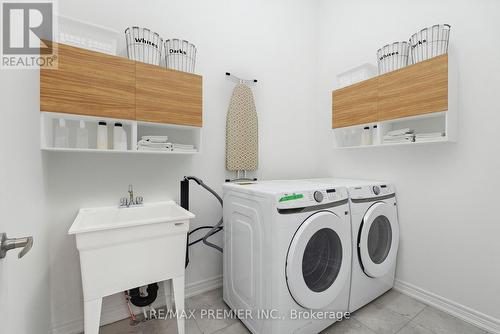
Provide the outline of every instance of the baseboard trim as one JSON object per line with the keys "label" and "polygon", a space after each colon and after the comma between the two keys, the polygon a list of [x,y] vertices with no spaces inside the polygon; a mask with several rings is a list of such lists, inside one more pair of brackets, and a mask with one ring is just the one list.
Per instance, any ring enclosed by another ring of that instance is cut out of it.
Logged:
{"label": "baseboard trim", "polygon": [[398,280],[395,281],[394,289],[404,294],[414,298],[422,302],[445,312],[485,330],[493,334],[500,334],[500,320],[487,315],[448,299],[427,291],[408,283]]}
{"label": "baseboard trim", "polygon": [[[192,283],[186,285],[185,297],[188,298],[217,288],[222,286],[222,275]],[[112,323],[124,319],[128,317],[127,309],[125,303],[109,305],[101,311],[101,325]],[[79,334],[83,332],[83,317],[64,323],[52,326],[51,334]],[[157,299],[153,305],[156,307],[165,305],[164,304],[165,297],[163,288],[159,288]]]}
{"label": "baseboard trim", "polygon": [[186,298],[188,298],[205,292],[218,288],[222,286],[222,275],[220,275],[209,279],[203,280],[196,282],[191,283],[186,286],[186,293],[185,291]]}

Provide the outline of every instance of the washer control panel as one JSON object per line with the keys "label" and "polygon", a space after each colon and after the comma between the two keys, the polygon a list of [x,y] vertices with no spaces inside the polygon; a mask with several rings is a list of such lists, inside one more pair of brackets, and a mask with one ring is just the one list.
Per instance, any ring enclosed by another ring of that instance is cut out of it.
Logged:
{"label": "washer control panel", "polygon": [[348,199],[347,189],[343,187],[335,187],[337,188],[319,189],[315,190],[301,191],[277,194],[277,205],[279,209],[290,208],[297,208],[321,205],[340,201]]}
{"label": "washer control panel", "polygon": [[370,185],[349,188],[349,192],[352,199],[362,199],[377,198],[386,196],[394,194],[395,192],[394,186],[390,184],[374,184]]}

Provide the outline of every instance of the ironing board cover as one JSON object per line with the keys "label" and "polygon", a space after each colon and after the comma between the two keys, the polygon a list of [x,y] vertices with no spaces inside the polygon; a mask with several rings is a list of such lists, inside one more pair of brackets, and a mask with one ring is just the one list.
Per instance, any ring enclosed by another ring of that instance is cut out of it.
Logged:
{"label": "ironing board cover", "polygon": [[247,85],[239,84],[234,89],[227,114],[226,129],[226,169],[230,171],[255,171],[258,167],[258,120],[253,95],[251,90]]}

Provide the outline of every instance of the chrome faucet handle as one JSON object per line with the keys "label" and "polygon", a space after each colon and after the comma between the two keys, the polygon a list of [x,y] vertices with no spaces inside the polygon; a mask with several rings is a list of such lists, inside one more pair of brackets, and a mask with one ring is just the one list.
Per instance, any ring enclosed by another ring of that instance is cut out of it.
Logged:
{"label": "chrome faucet handle", "polygon": [[139,205],[143,204],[143,198],[142,196],[138,196],[137,198],[136,196],[135,203]]}
{"label": "chrome faucet handle", "polygon": [[127,204],[127,199],[126,197],[122,197],[120,200],[120,206],[126,206]]}

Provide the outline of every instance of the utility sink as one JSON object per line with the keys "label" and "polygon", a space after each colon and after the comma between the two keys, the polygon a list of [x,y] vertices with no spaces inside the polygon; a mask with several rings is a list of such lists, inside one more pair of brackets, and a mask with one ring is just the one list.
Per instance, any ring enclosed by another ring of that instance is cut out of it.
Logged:
{"label": "utility sink", "polygon": [[91,208],[81,208],[76,218],[69,231],[69,234],[76,234],[114,229],[151,224],[171,222],[193,219],[195,216],[172,201],[160,202],[146,204],[142,206],[118,208],[119,206]]}
{"label": "utility sink", "polygon": [[[85,334],[98,334],[101,305],[103,297],[152,283],[173,279],[176,307],[183,309],[185,304],[177,305],[177,301],[184,298],[184,273],[187,235],[190,220],[196,217],[172,201],[147,203],[142,206],[125,208],[112,207],[86,208],[80,209],[68,233],[76,236],[76,246],[79,250],[85,311]],[[180,327],[178,332],[183,332]]]}

